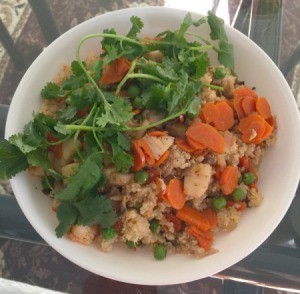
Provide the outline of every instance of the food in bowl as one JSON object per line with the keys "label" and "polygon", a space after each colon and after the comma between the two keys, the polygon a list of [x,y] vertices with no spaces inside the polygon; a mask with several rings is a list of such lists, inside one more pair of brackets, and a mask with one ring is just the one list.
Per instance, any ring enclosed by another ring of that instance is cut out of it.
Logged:
{"label": "food in bowl", "polygon": [[[159,260],[164,259],[169,251],[191,254],[200,257],[217,251],[212,246],[215,233],[219,230],[230,231],[236,227],[244,210],[261,205],[262,198],[257,185],[258,178],[257,169],[267,147],[273,143],[276,136],[276,122],[266,98],[258,96],[256,92],[239,81],[234,72],[233,49],[227,38],[222,21],[210,12],[208,17],[193,21],[189,13],[177,31],[166,31],[155,36],[139,39],[137,35],[144,25],[139,17],[131,17],[132,27],[126,36],[117,35],[114,29],[106,30],[101,34],[88,35],[81,40],[77,48],[77,58],[70,66],[66,64],[53,82],[48,82],[40,92],[43,100],[41,109],[25,127],[23,133],[14,135],[0,144],[0,178],[8,178],[25,169],[42,180],[45,193],[54,198],[52,208],[56,213],[59,224],[55,230],[58,237],[66,236],[73,241],[86,245],[93,243],[102,251],[110,251],[114,243],[122,242],[135,251],[140,246],[147,245],[153,248],[154,257]],[[102,36],[100,56],[91,56],[83,62],[79,56],[81,46],[84,40]],[[200,36],[193,36],[197,41],[187,41],[189,27],[201,25],[206,22],[210,25],[211,39],[218,42],[218,46]],[[220,65],[212,65],[208,56],[210,50],[216,51]]]}

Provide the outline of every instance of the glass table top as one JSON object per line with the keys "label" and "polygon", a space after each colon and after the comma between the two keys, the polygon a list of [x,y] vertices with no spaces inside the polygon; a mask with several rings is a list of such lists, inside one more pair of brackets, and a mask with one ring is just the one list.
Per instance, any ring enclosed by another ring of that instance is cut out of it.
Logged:
{"label": "glass table top", "polygon": [[[181,8],[204,14],[211,10],[224,19],[226,23],[234,27],[249,37],[261,47],[279,67],[290,85],[297,101],[300,101],[300,0],[209,0],[205,1],[193,0],[150,0],[140,1],[118,0],[114,1],[102,0],[79,0],[70,2],[66,0],[1,0],[0,6],[0,140],[4,135],[5,120],[9,105],[20,80],[28,68],[41,51],[61,34],[85,20],[108,11],[137,6],[165,6]],[[296,211],[300,204],[300,190],[296,195],[293,203],[283,220],[270,237],[256,250],[245,259],[213,277],[189,283],[174,286],[152,287],[125,284],[94,275],[76,266],[62,257],[48,246],[37,234],[24,217],[14,197],[8,182],[0,182],[0,272],[2,278],[22,282],[26,285],[34,285],[62,292],[74,293],[197,293],[202,289],[203,293],[222,292],[234,293],[237,288],[230,281],[244,282],[255,288],[244,288],[243,293],[256,293],[255,285],[300,291],[300,214]]]}

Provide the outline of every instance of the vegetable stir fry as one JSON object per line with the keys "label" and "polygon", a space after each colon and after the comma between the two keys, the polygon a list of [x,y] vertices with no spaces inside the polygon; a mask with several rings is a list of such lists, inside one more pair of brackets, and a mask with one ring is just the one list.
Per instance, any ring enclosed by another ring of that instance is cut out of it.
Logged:
{"label": "vegetable stir fry", "polygon": [[[142,20],[135,16],[130,17],[131,27],[127,35],[120,35],[113,29],[105,29],[103,33],[88,35],[81,39],[77,47],[76,58],[68,69],[68,74],[60,80],[47,83],[41,91],[43,101],[42,108],[24,128],[23,132],[12,136],[0,143],[0,179],[7,179],[26,169],[32,174],[41,178],[44,192],[54,198],[52,208],[56,213],[59,224],[55,230],[57,237],[67,236],[73,241],[87,245],[93,242],[103,251],[109,251],[115,242],[124,242],[129,249],[137,250],[139,246],[148,245],[152,247],[154,256],[157,260],[165,259],[168,250],[201,256],[215,252],[212,248],[215,233],[219,230],[229,231],[235,227],[243,210],[260,204],[262,199],[257,187],[258,176],[257,167],[265,148],[273,142],[276,126],[276,121],[266,97],[258,97],[256,92],[239,81],[234,72],[233,47],[227,37],[222,20],[209,11],[208,16],[195,21],[188,13],[177,31],[165,31],[152,38],[142,38],[138,36],[144,26]],[[101,41],[100,54],[82,61],[79,50],[86,40],[98,37]],[[190,27],[196,27],[207,24],[211,27],[210,40],[189,32]],[[207,55],[210,50],[217,54],[219,64],[213,65]]]}

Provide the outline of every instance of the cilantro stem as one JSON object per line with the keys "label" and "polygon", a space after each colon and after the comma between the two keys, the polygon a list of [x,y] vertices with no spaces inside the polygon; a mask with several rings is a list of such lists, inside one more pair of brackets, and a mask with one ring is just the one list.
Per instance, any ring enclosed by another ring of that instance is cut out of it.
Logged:
{"label": "cilantro stem", "polygon": [[210,41],[202,37],[201,36],[194,33],[188,32],[185,33],[188,35],[190,35],[195,37],[199,39],[205,43],[206,44],[212,47],[209,48],[211,48],[218,53],[221,51],[216,47],[211,44],[211,42],[208,42]]}
{"label": "cilantro stem", "polygon": [[189,49],[187,50],[199,51],[212,49],[213,47],[213,45],[206,45],[204,46],[205,45],[201,46],[189,47]]}
{"label": "cilantro stem", "polygon": [[55,146],[60,144],[66,141],[70,138],[71,138],[73,134],[72,133],[68,135],[65,137],[65,138],[55,142],[48,142],[47,145],[50,146]]}
{"label": "cilantro stem", "polygon": [[93,130],[92,130],[94,138],[98,145],[100,149],[100,153],[104,153],[104,149],[101,142],[100,141],[96,133],[96,129],[95,124],[96,126],[96,120],[100,109],[98,108],[94,117],[93,118]]}
{"label": "cilantro stem", "polygon": [[109,103],[106,99],[103,93],[100,89],[95,81],[92,77],[91,75],[85,67],[83,63],[80,58],[80,49],[83,43],[87,40],[91,38],[99,37],[104,35],[106,34],[91,34],[82,38],[78,44],[76,50],[76,58],[82,69],[90,82],[94,87],[99,94],[103,101],[105,108],[110,108],[110,104]]}
{"label": "cilantro stem", "polygon": [[124,77],[118,85],[116,91],[116,95],[118,95],[122,87],[126,82],[129,79],[128,76],[129,75],[133,72],[136,66],[137,62],[137,60],[134,60],[132,63],[130,68],[126,75]]}
{"label": "cilantro stem", "polygon": [[208,87],[212,89],[217,90],[224,91],[224,87],[210,84],[204,83],[202,83],[203,86]]}
{"label": "cilantro stem", "polygon": [[161,79],[155,76],[148,74],[139,73],[135,73],[133,74],[129,74],[128,77],[131,78],[140,78],[153,80],[159,82],[163,84],[168,84],[168,83]]}

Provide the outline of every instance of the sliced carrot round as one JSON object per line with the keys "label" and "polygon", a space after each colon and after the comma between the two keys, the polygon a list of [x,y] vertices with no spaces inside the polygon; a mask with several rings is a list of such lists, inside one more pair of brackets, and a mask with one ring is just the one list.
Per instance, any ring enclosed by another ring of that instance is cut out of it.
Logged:
{"label": "sliced carrot round", "polygon": [[175,142],[178,147],[182,150],[186,152],[191,153],[195,151],[196,151],[196,149],[192,147],[185,141],[181,139],[176,139]]}
{"label": "sliced carrot round", "polygon": [[250,96],[245,96],[241,103],[241,106],[246,116],[256,111],[256,102],[257,98]]}
{"label": "sliced carrot round", "polygon": [[188,128],[185,134],[186,134],[186,138],[188,143],[193,147],[195,146],[191,145],[189,140],[192,140],[205,146],[209,148],[217,153],[224,153],[225,145],[224,139],[222,135],[213,127],[211,125],[196,121]]}
{"label": "sliced carrot round", "polygon": [[146,133],[150,136],[154,137],[158,137],[167,136],[168,134],[168,132],[166,131],[153,131]]}
{"label": "sliced carrot round", "polygon": [[202,109],[202,112],[205,122],[209,123],[214,122],[214,121],[219,119],[220,115],[220,111],[219,110],[214,103],[210,102],[206,104],[205,105]]}
{"label": "sliced carrot round", "polygon": [[216,103],[215,107],[216,107],[220,114],[218,118],[213,121],[216,128],[221,131],[225,131],[233,127],[234,123],[234,115],[233,110],[229,104],[225,101],[221,101],[221,102]]}
{"label": "sliced carrot round", "polygon": [[133,171],[137,171],[143,168],[146,164],[146,159],[145,155],[142,150],[138,143],[138,140],[133,140],[131,144],[134,151],[134,160]]}
{"label": "sliced carrot round", "polygon": [[179,180],[180,179],[175,178],[168,183],[165,196],[173,208],[178,209],[184,208],[183,207],[186,201],[186,196],[184,193],[183,183]]}
{"label": "sliced carrot round", "polygon": [[185,205],[184,207],[177,211],[176,217],[177,217],[186,223],[190,225],[194,225],[195,226],[199,229],[203,231],[208,231],[210,228],[210,224],[208,220],[197,210],[189,206],[187,206]]}
{"label": "sliced carrot round", "polygon": [[256,95],[255,91],[248,87],[244,86],[239,88],[238,88],[233,91],[233,96],[237,96],[241,97],[250,96],[257,98],[257,93]]}
{"label": "sliced carrot round", "polygon": [[170,153],[167,149],[160,158],[156,161],[154,165],[156,166],[160,166],[168,157]]}
{"label": "sliced carrot round", "polygon": [[258,120],[256,120],[251,122],[248,128],[242,135],[242,141],[246,143],[255,143],[261,140],[265,132],[266,126],[265,128],[265,123]]}
{"label": "sliced carrot round", "polygon": [[271,111],[270,105],[265,97],[259,97],[256,102],[256,108],[258,113],[265,119],[267,119],[271,117],[272,116]]}
{"label": "sliced carrot round", "polygon": [[241,96],[242,97],[238,96],[234,96],[233,100],[233,104],[237,114],[238,118],[240,119],[246,116],[245,115],[245,114],[242,108],[242,102],[245,97]]}
{"label": "sliced carrot round", "polygon": [[238,168],[235,166],[226,166],[221,175],[220,180],[221,189],[224,195],[228,195],[232,193],[237,186],[238,182]]}
{"label": "sliced carrot round", "polygon": [[187,144],[193,148],[193,151],[197,151],[201,150],[199,151],[206,149],[206,148],[207,147],[202,144],[194,140],[194,139],[187,136],[186,139]]}

